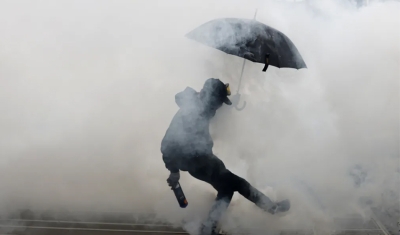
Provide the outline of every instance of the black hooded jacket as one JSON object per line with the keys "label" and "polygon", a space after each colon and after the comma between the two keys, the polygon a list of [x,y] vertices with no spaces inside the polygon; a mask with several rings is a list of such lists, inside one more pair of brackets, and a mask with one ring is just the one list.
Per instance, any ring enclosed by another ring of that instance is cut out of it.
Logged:
{"label": "black hooded jacket", "polygon": [[205,98],[204,94],[200,93],[189,87],[188,86],[185,90],[175,95],[175,102],[180,108],[173,118],[161,144],[161,150],[166,168],[172,172],[176,172],[180,170],[187,170],[187,160],[194,157],[199,157],[212,154],[213,142],[209,132],[210,119],[214,116],[218,107],[211,108],[211,106],[206,104],[209,99]]}

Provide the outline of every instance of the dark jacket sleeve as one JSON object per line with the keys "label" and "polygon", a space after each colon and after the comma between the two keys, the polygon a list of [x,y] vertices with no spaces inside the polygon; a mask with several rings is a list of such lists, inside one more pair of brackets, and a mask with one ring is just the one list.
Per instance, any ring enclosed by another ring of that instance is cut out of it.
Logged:
{"label": "dark jacket sleeve", "polygon": [[179,168],[177,166],[175,161],[169,157],[166,157],[164,154],[163,156],[163,160],[165,164],[165,166],[171,173],[175,173],[179,172]]}

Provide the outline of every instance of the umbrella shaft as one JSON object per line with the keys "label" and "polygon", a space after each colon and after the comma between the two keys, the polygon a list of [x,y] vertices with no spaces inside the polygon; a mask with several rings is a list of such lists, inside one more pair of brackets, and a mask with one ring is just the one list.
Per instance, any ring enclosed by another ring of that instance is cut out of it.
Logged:
{"label": "umbrella shaft", "polygon": [[243,74],[246,60],[245,58],[243,61],[242,69],[239,82],[238,87],[237,93],[239,93],[240,88]]}
{"label": "umbrella shaft", "polygon": [[253,18],[254,21],[256,18],[257,13],[258,9],[256,9],[255,14]]}
{"label": "umbrella shaft", "polygon": [[[237,92],[238,94],[240,89],[241,83],[241,82],[244,70],[246,59],[244,59],[243,62],[242,69],[239,82]],[[256,9],[253,19],[254,21],[256,18],[256,17],[258,9]]]}

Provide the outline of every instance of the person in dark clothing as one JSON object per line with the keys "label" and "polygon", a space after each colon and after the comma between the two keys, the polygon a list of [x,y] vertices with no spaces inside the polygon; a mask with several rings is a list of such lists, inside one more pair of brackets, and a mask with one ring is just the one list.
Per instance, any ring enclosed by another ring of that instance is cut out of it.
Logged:
{"label": "person in dark clothing", "polygon": [[288,211],[290,207],[289,199],[277,203],[273,202],[265,195],[255,188],[247,181],[228,170],[220,159],[212,153],[213,141],[209,132],[209,126],[211,118],[215,116],[216,112],[224,103],[228,105],[232,104],[228,97],[230,94],[229,84],[225,84],[218,79],[212,78],[207,79],[200,93],[189,87],[175,96],[176,103],[180,108],[173,118],[169,127],[166,132],[161,144],[161,149],[163,160],[167,169],[171,172],[167,180],[169,186],[174,187],[178,182],[180,178],[180,171],[186,171],[195,178],[208,183],[212,185],[218,192],[216,200],[210,212],[209,217],[203,224],[201,234],[203,235],[216,234],[216,226],[223,213],[228,207],[233,196],[234,192],[238,192],[247,199],[254,203],[260,208],[272,214]]}

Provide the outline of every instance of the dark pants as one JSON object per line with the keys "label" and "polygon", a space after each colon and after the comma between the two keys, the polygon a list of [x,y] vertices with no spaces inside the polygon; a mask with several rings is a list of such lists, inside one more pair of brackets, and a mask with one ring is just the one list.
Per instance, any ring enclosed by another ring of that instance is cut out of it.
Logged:
{"label": "dark pants", "polygon": [[223,162],[219,158],[214,155],[209,156],[204,156],[193,158],[188,162],[188,172],[194,177],[200,180],[211,184],[218,192],[216,200],[210,212],[209,217],[204,224],[204,234],[210,234],[212,229],[216,227],[218,221],[229,205],[233,196],[234,192],[238,192],[247,199],[254,203],[263,210],[267,211],[275,205],[268,197],[252,186],[244,179],[234,174],[226,168]]}

